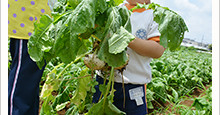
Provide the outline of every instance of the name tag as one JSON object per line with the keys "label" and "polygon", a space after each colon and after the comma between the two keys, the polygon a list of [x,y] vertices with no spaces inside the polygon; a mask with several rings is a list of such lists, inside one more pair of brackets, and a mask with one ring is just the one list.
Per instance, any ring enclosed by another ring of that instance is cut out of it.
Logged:
{"label": "name tag", "polygon": [[130,98],[131,100],[135,100],[137,105],[138,106],[144,104],[143,101],[142,97],[144,97],[143,87],[138,87],[136,88],[130,89],[129,92]]}

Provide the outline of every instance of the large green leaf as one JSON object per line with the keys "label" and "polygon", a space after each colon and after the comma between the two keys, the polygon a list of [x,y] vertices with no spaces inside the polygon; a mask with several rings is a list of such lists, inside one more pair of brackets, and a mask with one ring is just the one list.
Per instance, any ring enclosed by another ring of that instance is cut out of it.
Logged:
{"label": "large green leaf", "polygon": [[112,7],[108,9],[107,12],[108,18],[105,26],[105,30],[104,31],[106,36],[104,37],[108,38],[112,36],[114,32],[115,33],[122,25],[122,17],[121,17],[117,7]]}
{"label": "large green leaf", "polygon": [[103,105],[104,101],[104,99],[103,99],[98,103],[94,105],[93,106],[86,115],[125,115],[125,113],[121,111],[116,107],[113,105],[111,101],[107,98],[106,100],[107,104],[106,102],[105,105]]}
{"label": "large green leaf", "polygon": [[35,22],[34,25],[35,28],[33,33],[29,40],[28,45],[28,51],[30,55],[31,59],[37,62],[42,60],[43,59],[44,51],[46,51],[46,52],[50,50],[52,46],[53,42],[53,40],[49,38],[46,34],[46,33],[49,29],[52,24],[52,20],[49,15],[44,15],[40,18],[40,22]]}
{"label": "large green leaf", "polygon": [[100,47],[100,49],[98,53],[98,57],[102,60],[106,62],[110,66],[114,67],[118,67],[125,64],[128,58],[125,51],[122,52],[117,54],[111,54],[109,51],[109,46],[108,39],[110,39],[113,35],[115,33],[119,30],[122,25],[122,19],[116,7],[113,7],[108,9],[108,19],[106,23],[105,30],[105,35]]}
{"label": "large green leaf", "polygon": [[104,12],[106,8],[106,4],[105,0],[83,0],[75,9],[73,13],[72,20],[71,18],[70,28],[71,36],[75,34],[83,33],[86,32],[87,28],[94,28],[95,24],[95,18],[97,10],[102,10],[100,11]]}
{"label": "large green leaf", "polygon": [[189,30],[188,29],[182,17],[175,12],[166,7],[163,7],[157,4],[152,3],[147,5],[143,4],[139,4],[130,10],[132,11],[136,9],[143,8],[148,9],[152,9],[154,10],[153,15],[154,13],[154,21],[158,23],[159,24],[158,29],[161,34],[160,39],[160,44],[166,48],[171,49],[169,50],[173,51],[179,47],[184,37],[184,33]]}
{"label": "large green leaf", "polygon": [[135,38],[131,33],[131,28],[130,17],[129,19],[131,12],[125,7],[116,7],[120,16],[120,18],[118,18],[121,23],[122,26],[115,32],[114,33],[110,39],[108,40],[109,48],[109,52],[113,54],[121,53],[121,52],[126,50],[126,48],[131,41]]}
{"label": "large green leaf", "polygon": [[71,63],[69,62],[74,61],[81,46],[82,46],[82,42],[76,35],[74,36],[70,36],[70,35],[68,32],[66,33],[62,36],[60,38],[56,39],[54,50],[55,50],[55,54],[65,63]]}
{"label": "large green leaf", "polygon": [[[94,25],[95,19],[95,2],[91,3],[87,0],[83,0],[76,8],[73,13],[72,19],[71,20],[70,27],[71,35],[76,34],[82,33],[86,32],[87,28],[89,28],[94,27],[95,23]],[[88,2],[90,3],[87,3]]]}
{"label": "large green leaf", "polygon": [[[58,28],[59,28],[58,34],[56,35],[55,44],[54,42],[53,52],[55,52],[56,56],[60,57],[61,60],[66,63],[71,63],[69,62],[74,61],[77,55],[77,54],[83,43],[84,42],[80,40],[76,34],[71,35],[70,33],[70,29],[68,25],[71,23],[71,20],[74,14],[75,13],[70,13],[72,14],[69,14],[65,21],[64,20],[63,24],[61,20],[62,25],[57,27]],[[59,24],[59,23],[60,22],[56,23]]]}
{"label": "large green leaf", "polygon": [[131,41],[135,39],[135,36],[134,36],[125,29],[122,27],[115,33],[114,33],[112,37],[108,40],[109,48],[109,52],[113,54],[117,54],[120,53],[125,50],[128,45]]}
{"label": "large green leaf", "polygon": [[123,7],[118,7],[119,9],[118,8],[121,17],[122,19],[122,24],[125,29],[129,32],[131,33],[131,26],[130,17],[131,13],[125,6]]}
{"label": "large green leaf", "polygon": [[161,34],[160,39],[160,44],[166,48],[168,48],[172,51],[179,47],[183,40],[185,31],[188,31],[188,29],[184,21],[181,16],[180,16],[176,13],[166,8],[160,7],[156,7],[154,11],[154,20],[159,24],[158,29]]}
{"label": "large green leaf", "polygon": [[103,42],[100,49],[98,53],[98,56],[99,58],[107,63],[109,64],[107,65],[114,67],[118,67],[125,64],[128,59],[128,58],[125,51],[122,52],[117,54],[111,54],[109,51],[109,45],[107,40]]}

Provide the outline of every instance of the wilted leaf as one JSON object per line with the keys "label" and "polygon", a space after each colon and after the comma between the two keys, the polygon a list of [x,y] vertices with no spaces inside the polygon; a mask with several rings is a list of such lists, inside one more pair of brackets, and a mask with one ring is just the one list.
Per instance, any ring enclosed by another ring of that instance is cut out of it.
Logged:
{"label": "wilted leaf", "polygon": [[109,47],[109,52],[113,54],[117,54],[120,53],[125,50],[130,42],[135,39],[135,37],[125,29],[123,27],[119,27],[121,28],[115,33],[113,35],[108,41]]}
{"label": "wilted leaf", "polygon": [[[72,99],[71,97],[71,102],[77,105],[80,105],[82,100],[83,101],[84,101],[86,97],[87,93],[88,90],[89,92],[90,88],[89,86],[88,88],[88,83],[89,83],[91,79],[91,75],[90,77],[88,76],[89,77],[79,78],[77,82],[77,86],[76,91],[75,89]],[[82,70],[79,76],[84,77],[82,76],[88,75],[88,69],[83,69],[85,70]]]}

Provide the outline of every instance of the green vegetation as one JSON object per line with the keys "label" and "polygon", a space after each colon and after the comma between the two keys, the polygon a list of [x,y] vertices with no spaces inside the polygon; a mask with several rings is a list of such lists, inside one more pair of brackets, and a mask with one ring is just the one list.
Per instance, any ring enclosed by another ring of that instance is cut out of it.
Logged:
{"label": "green vegetation", "polygon": [[[152,114],[160,113],[161,114],[178,114],[183,115],[188,114],[211,115],[212,111],[212,62],[211,54],[203,53],[199,53],[194,50],[190,50],[190,48],[182,47],[179,50],[174,52],[166,51],[162,57],[158,59],[154,59],[151,64],[152,70],[152,80],[147,86],[147,99],[149,111]],[[41,109],[41,113],[44,114],[53,112],[55,115],[61,111],[65,111],[66,115],[70,115],[80,113],[86,113],[91,110],[99,110],[103,107],[93,108],[94,104],[92,104],[92,95],[95,91],[94,87],[97,83],[91,76],[92,71],[87,68],[84,64],[82,58],[73,63],[69,64],[62,64],[57,58],[47,65],[44,73],[44,77],[42,78],[42,82],[45,82],[41,94],[41,100],[43,103]],[[108,102],[113,98],[111,96],[106,99],[105,107],[108,112],[110,108],[111,112],[121,114],[116,108],[112,107],[112,104]],[[185,105],[181,103],[189,99],[192,102],[191,105]],[[108,86],[102,85],[101,89],[104,93]],[[200,90],[203,92],[198,95],[193,94],[196,90]],[[103,100],[101,100],[99,104],[94,107],[96,107],[103,104]]]}
{"label": "green vegetation", "polygon": [[[42,89],[41,97],[44,103],[42,104],[41,114],[49,114],[63,109],[67,105],[74,105],[66,112],[71,114],[80,113],[94,114],[95,109],[100,114],[125,114],[119,110],[112,104],[114,95],[114,72],[115,68],[125,65],[128,61],[128,56],[126,52],[127,45],[136,37],[131,34],[131,26],[129,17],[132,12],[125,7],[119,7],[118,5],[124,1],[122,0],[59,0],[54,6],[52,13],[51,12],[52,17],[45,15],[41,16],[40,21],[34,23],[35,28],[33,33],[28,42],[28,51],[31,57],[41,69],[45,65],[45,61],[48,63],[55,58],[60,59],[63,63],[55,66],[48,74],[44,85]],[[157,4],[152,3],[147,7],[143,5],[146,9],[151,8],[154,12],[154,19],[159,25],[159,30],[161,34],[160,40],[161,38],[160,44],[166,48],[172,50],[172,51],[179,47],[182,41],[184,34],[188,30],[184,21],[178,14],[168,9]],[[100,87],[102,93],[102,97],[97,104],[92,105],[90,97],[94,91],[94,86],[96,83],[93,78],[95,75],[94,71],[97,61],[102,61],[99,69],[105,71],[104,78],[109,80],[108,84]],[[77,66],[78,62],[82,62],[83,58],[85,62],[89,69],[83,66]],[[93,54],[90,59],[84,58],[89,54]],[[69,68],[72,72],[67,74],[63,77]],[[76,74],[73,69],[78,68]],[[70,69],[73,65],[75,68]],[[72,77],[71,73],[76,77]],[[50,93],[56,93],[53,95]]]}
{"label": "green vegetation", "polygon": [[[212,96],[211,94],[212,90],[211,86],[212,80],[212,55],[205,53],[199,53],[189,48],[182,47],[179,51],[173,52],[166,51],[164,55],[161,58],[153,60],[151,64],[153,77],[152,82],[148,84],[147,96],[148,100],[148,108],[155,109],[159,108],[154,108],[152,102],[158,101],[160,102],[156,102],[161,104],[160,108],[160,112],[163,113],[166,111],[170,113],[181,114],[181,115],[198,113],[202,115],[208,115],[212,113]],[[186,99],[194,100],[194,103],[189,107],[179,104]],[[203,91],[205,96],[201,96],[194,98],[192,93],[199,89]],[[169,109],[161,105],[167,102],[174,107]],[[209,87],[207,90],[205,86]]]}
{"label": "green vegetation", "polygon": [[[52,14],[51,12],[52,17],[44,15],[40,18],[40,22],[35,22],[34,27],[35,25],[34,33],[30,38],[28,44],[28,51],[32,59],[37,63],[40,68],[43,67],[45,60],[48,62],[53,58],[58,57],[65,63],[69,63],[75,60],[77,56],[83,56],[88,52],[92,53],[97,54],[98,58],[108,64],[108,66],[115,67],[119,67],[126,64],[128,58],[126,54],[126,48],[129,42],[135,38],[131,33],[131,26],[130,22],[129,17],[132,12],[125,7],[121,7],[117,6],[124,1],[122,0],[77,0],[60,0],[55,4]],[[147,9],[152,9],[154,12],[154,20],[159,24],[158,28],[161,34],[160,40],[161,38],[160,44],[166,48],[172,50],[172,51],[179,47],[184,37],[184,33],[189,30],[181,16],[165,7],[161,7],[161,6],[157,4],[152,3],[150,4],[141,6],[139,3],[138,7],[143,7]],[[90,47],[88,43],[89,40],[92,41],[90,45],[94,45],[91,52],[88,48]]]}
{"label": "green vegetation", "polygon": [[[28,43],[29,53],[32,59],[36,62],[41,69],[46,59],[47,64],[43,76],[41,83],[41,93],[40,98],[42,103],[40,113],[42,115],[61,114],[62,111],[66,115],[84,114],[89,115],[99,114],[120,115],[125,113],[116,108],[112,103],[114,95],[114,68],[126,65],[128,58],[126,54],[126,48],[128,43],[135,38],[131,33],[131,27],[129,17],[131,13],[126,7],[117,7],[123,0],[60,0],[55,5],[52,14],[52,18],[45,14],[41,17],[40,22],[35,22],[35,30]],[[185,31],[188,31],[183,19],[179,15],[165,7],[153,3],[148,5],[139,5],[136,7],[144,7],[154,10],[154,19],[159,25],[159,30],[161,34],[161,43],[167,50],[161,58],[153,60],[151,64],[153,81],[147,85],[147,92],[148,108],[153,109],[152,114],[156,113],[181,114],[212,114],[211,105],[212,101],[211,96],[212,88],[206,89],[205,86],[210,85],[212,78],[211,54],[198,53],[194,50],[183,47],[179,47],[184,36]],[[86,67],[84,63],[85,56],[90,53],[97,55],[98,58],[106,63],[106,75],[105,79],[109,79],[108,85],[101,85],[100,89],[103,95],[99,102],[95,104],[92,103],[92,96],[95,91],[94,87],[97,83],[94,78],[95,74],[94,69]],[[195,89],[203,89],[205,96],[193,97],[192,94]],[[194,100],[192,106],[184,106],[180,104],[187,97]],[[174,107],[166,107],[163,103],[170,103]],[[176,50],[175,52],[171,52],[167,49]],[[154,105],[156,103],[159,105]]]}

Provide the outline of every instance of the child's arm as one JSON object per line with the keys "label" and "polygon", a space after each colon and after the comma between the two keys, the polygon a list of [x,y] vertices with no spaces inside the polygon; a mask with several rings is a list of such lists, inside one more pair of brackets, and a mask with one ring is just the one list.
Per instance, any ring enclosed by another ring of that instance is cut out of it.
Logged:
{"label": "child's arm", "polygon": [[134,40],[129,43],[128,47],[130,48],[140,55],[145,56],[147,56],[153,58],[157,58],[161,57],[164,52],[165,48],[157,42],[152,40],[146,40],[138,38],[135,38]]}

